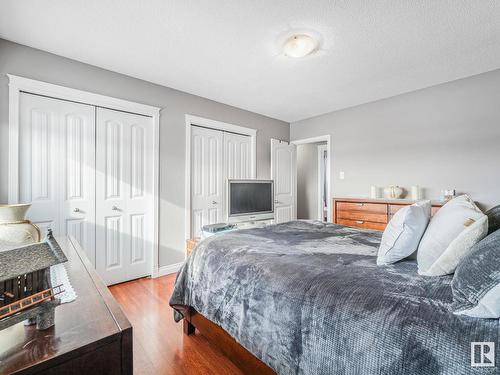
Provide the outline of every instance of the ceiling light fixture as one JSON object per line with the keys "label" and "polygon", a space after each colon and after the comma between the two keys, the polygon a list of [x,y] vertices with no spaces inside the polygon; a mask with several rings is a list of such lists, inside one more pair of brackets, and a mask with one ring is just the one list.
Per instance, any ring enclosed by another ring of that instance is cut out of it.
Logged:
{"label": "ceiling light fixture", "polygon": [[296,34],[288,38],[284,44],[283,49],[284,54],[289,57],[296,58],[300,58],[309,55],[317,50],[319,45],[318,41],[312,37],[308,35],[304,34]]}

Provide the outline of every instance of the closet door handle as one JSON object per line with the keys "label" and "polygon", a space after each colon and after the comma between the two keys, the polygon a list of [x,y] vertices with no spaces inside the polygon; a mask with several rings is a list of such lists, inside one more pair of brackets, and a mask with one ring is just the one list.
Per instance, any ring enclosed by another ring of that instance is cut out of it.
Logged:
{"label": "closet door handle", "polygon": [[215,205],[217,204],[217,201],[212,201],[212,204]]}
{"label": "closet door handle", "polygon": [[81,210],[77,207],[78,208],[74,208],[73,211],[75,213],[79,213],[80,211]]}
{"label": "closet door handle", "polygon": [[119,211],[119,208],[118,207],[114,205],[113,207],[112,205],[112,210],[115,211]]}
{"label": "closet door handle", "polygon": [[357,224],[364,224],[364,221],[358,221],[360,220],[356,221]]}

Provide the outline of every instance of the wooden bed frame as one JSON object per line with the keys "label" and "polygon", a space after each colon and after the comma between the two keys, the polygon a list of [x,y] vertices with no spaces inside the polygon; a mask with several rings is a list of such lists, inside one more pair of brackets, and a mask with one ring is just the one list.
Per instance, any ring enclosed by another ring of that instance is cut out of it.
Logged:
{"label": "wooden bed frame", "polygon": [[193,334],[196,328],[212,345],[215,346],[227,356],[244,374],[253,375],[257,374],[262,375],[276,375],[275,371],[255,356],[240,344],[222,328],[188,306],[174,306],[182,311],[184,316],[183,323],[183,328],[184,334],[189,335]]}

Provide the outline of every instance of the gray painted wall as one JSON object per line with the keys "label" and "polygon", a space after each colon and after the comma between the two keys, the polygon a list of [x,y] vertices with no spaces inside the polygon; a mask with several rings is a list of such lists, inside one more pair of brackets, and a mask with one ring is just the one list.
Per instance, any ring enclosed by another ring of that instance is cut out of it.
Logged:
{"label": "gray painted wall", "polygon": [[0,202],[6,202],[7,198],[8,140],[8,81],[5,74],[9,73],[47,82],[155,106],[162,107],[160,123],[160,265],[164,266],[182,261],[184,257],[185,189],[185,114],[190,114],[257,129],[257,178],[270,178],[270,138],[289,140],[289,124],[284,122],[239,109],[203,98],[106,70],[0,39],[0,177]]}
{"label": "gray painted wall", "polygon": [[297,218],[299,219],[318,220],[318,148],[317,144],[303,144],[297,146]]}
{"label": "gray painted wall", "polygon": [[[453,188],[469,194],[485,208],[500,204],[500,69],[490,72],[386,99],[330,113],[291,124],[291,139],[294,140],[326,134],[332,134],[332,196],[369,196],[370,185],[385,186],[395,184],[408,188],[412,185],[419,185],[425,189],[426,198],[437,199],[442,188]],[[345,171],[345,180],[339,180],[339,171]]]}

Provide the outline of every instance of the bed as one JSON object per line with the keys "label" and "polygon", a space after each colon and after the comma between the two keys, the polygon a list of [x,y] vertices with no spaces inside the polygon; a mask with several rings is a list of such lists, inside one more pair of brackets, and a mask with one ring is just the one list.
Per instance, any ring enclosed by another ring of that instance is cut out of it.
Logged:
{"label": "bed", "polygon": [[480,319],[454,315],[451,310],[452,295],[450,285],[453,276],[425,277],[417,275],[415,260],[405,260],[390,266],[376,266],[376,255],[381,237],[381,232],[316,222],[297,221],[256,229],[243,230],[209,238],[201,243],[179,271],[170,304],[174,308],[176,321],[185,320],[185,333],[192,333],[195,327],[210,338],[247,373],[310,374],[476,374],[493,374],[498,369],[471,368],[471,342],[499,342],[500,326],[498,319]]}

